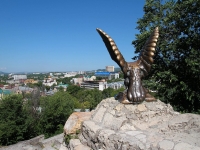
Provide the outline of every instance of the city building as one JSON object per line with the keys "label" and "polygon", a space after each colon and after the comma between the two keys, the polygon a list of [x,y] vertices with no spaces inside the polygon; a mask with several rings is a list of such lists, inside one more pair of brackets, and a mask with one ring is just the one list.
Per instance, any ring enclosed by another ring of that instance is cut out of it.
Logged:
{"label": "city building", "polygon": [[82,76],[78,78],[72,78],[71,83],[75,84],[76,85],[80,85],[82,82],[87,81],[92,81],[96,80],[96,76],[85,75],[83,76]]}
{"label": "city building", "polygon": [[12,93],[12,90],[2,89],[0,87],[0,100],[5,96],[3,95],[8,95]]}
{"label": "city building", "polygon": [[71,83],[72,83],[76,85],[78,85],[82,83],[83,82],[83,78],[72,78]]}
{"label": "city building", "polygon": [[36,81],[33,79],[26,79],[24,82],[25,85],[29,83],[34,84],[34,83],[38,83],[38,81]]}
{"label": "city building", "polygon": [[51,86],[55,84],[56,86],[57,84],[57,83],[55,79],[53,78],[47,78],[45,79],[44,79],[42,84],[46,86]]}
{"label": "city building", "polygon": [[19,84],[21,82],[18,80],[6,80],[6,83],[11,84]]}
{"label": "city building", "polygon": [[34,89],[26,86],[18,86],[13,88],[14,93],[18,94],[22,94],[23,92],[26,93],[31,93],[33,90]]}
{"label": "city building", "polygon": [[7,89],[12,90],[15,86],[17,84],[7,84],[9,85],[4,85],[4,89]]}
{"label": "city building", "polygon": [[0,84],[0,89],[3,89],[4,87],[4,85],[2,84]]}
{"label": "city building", "polygon": [[55,76],[59,76],[63,74],[59,72],[56,73],[54,73]]}
{"label": "city building", "polygon": [[122,87],[126,87],[124,85],[124,81],[118,81],[120,82],[116,82],[108,83],[107,86],[108,87],[115,89],[118,89]]}
{"label": "city building", "polygon": [[82,82],[80,86],[80,87],[88,89],[95,89],[95,88],[102,91],[107,88],[107,82],[101,81],[84,81],[86,82]]}
{"label": "city building", "polygon": [[114,66],[106,66],[106,71],[110,72],[114,72]]}
{"label": "city building", "polygon": [[83,81],[92,81],[96,80],[96,76],[92,76],[86,75],[84,76],[83,77]]}
{"label": "city building", "polygon": [[111,72],[109,76],[108,77],[109,80],[114,79],[118,79],[119,77],[119,73]]}
{"label": "city building", "polygon": [[95,76],[108,78],[109,80],[114,79],[120,78],[119,77],[119,73],[113,72],[95,72]]}
{"label": "city building", "polygon": [[37,72],[35,73],[32,74],[41,74]]}
{"label": "city building", "polygon": [[27,75],[13,75],[14,80],[27,79]]}
{"label": "city building", "polygon": [[69,73],[64,73],[64,77],[72,77],[77,75],[77,72],[67,72]]}
{"label": "city building", "polygon": [[0,87],[0,101],[3,97],[3,91]]}
{"label": "city building", "polygon": [[50,76],[53,77],[53,73],[50,73]]}
{"label": "city building", "polygon": [[95,72],[95,76],[102,77],[107,77],[108,78],[110,74],[110,72]]}
{"label": "city building", "polygon": [[85,72],[83,71],[78,71],[78,74],[85,74]]}
{"label": "city building", "polygon": [[65,92],[68,86],[68,84],[63,84],[62,83],[58,84],[58,85],[54,87],[54,89],[59,90],[59,88],[63,88],[63,89]]}
{"label": "city building", "polygon": [[53,90],[48,90],[50,91],[45,91],[45,96],[51,96],[55,94],[55,91]]}

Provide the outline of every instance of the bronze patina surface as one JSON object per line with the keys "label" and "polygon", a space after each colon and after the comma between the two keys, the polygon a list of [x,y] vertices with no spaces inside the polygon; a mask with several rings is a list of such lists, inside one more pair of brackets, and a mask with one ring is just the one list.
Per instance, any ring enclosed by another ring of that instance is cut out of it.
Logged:
{"label": "bronze patina surface", "polygon": [[154,53],[155,55],[156,45],[159,35],[159,31],[157,26],[147,40],[141,51],[140,55],[137,61],[133,62],[126,62],[122,54],[121,54],[114,41],[110,36],[100,29],[97,28],[97,30],[105,44],[109,53],[111,57],[120,67],[123,72],[124,76],[124,83],[127,89],[123,92],[121,92],[117,95],[116,99],[117,99],[122,103],[126,104],[135,103],[140,103],[145,100],[148,101],[152,101],[157,100],[147,92],[149,91],[143,87],[142,82],[142,78],[148,75],[149,72],[152,64],[154,60],[153,59]]}

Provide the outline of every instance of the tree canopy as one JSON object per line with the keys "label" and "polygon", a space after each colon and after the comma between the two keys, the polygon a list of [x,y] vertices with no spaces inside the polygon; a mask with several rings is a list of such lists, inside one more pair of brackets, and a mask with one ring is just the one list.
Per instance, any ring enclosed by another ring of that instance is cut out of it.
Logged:
{"label": "tree canopy", "polygon": [[154,65],[152,67],[151,72],[147,78],[145,84],[151,89],[157,91],[158,98],[165,102],[172,104],[176,110],[183,112],[187,112],[200,113],[200,45],[200,41],[199,43],[200,35],[200,8],[200,1],[192,0],[176,0],[178,1],[169,0],[164,2],[160,0],[146,0],[144,8],[144,16],[138,20],[138,24],[137,28],[140,32],[140,34],[136,35],[136,39],[132,42],[135,47],[135,52],[139,53],[146,40],[150,34],[153,29],[158,26],[160,34],[159,39],[157,46]]}
{"label": "tree canopy", "polygon": [[67,119],[71,114],[74,110],[74,98],[68,93],[63,91],[59,91],[52,96],[46,97],[41,97],[40,104],[40,105],[42,109],[41,113],[40,122],[43,135],[44,133],[46,138],[57,134],[62,132],[63,131],[63,127]]}
{"label": "tree canopy", "polygon": [[26,120],[27,118],[24,107],[23,106],[22,96],[16,95],[12,95],[5,98],[0,101],[0,145],[7,145],[15,143],[17,141],[24,140],[25,133],[26,135],[28,131],[27,132]]}

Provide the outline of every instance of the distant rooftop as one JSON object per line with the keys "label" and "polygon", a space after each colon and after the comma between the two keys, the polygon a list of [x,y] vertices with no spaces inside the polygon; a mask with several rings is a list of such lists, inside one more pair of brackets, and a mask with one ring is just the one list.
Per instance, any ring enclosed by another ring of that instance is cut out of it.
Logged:
{"label": "distant rooftop", "polygon": [[3,89],[5,90],[0,89],[0,94],[3,94],[8,95],[12,93],[12,91],[11,90],[7,90]]}

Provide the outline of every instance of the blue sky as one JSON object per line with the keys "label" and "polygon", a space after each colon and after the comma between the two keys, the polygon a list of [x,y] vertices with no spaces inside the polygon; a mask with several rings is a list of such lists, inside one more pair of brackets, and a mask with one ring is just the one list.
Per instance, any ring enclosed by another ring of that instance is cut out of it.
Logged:
{"label": "blue sky", "polygon": [[146,0],[125,0],[127,1],[118,0],[56,0],[1,0],[0,5],[0,71],[7,72],[26,72],[67,71],[84,71],[102,69],[109,65],[118,66],[111,58],[102,40],[96,30],[98,28],[102,29],[114,39],[118,47],[128,63],[134,55],[134,47],[130,44],[135,38],[135,34],[140,33],[136,28],[137,24],[137,20],[143,16],[143,7]]}

